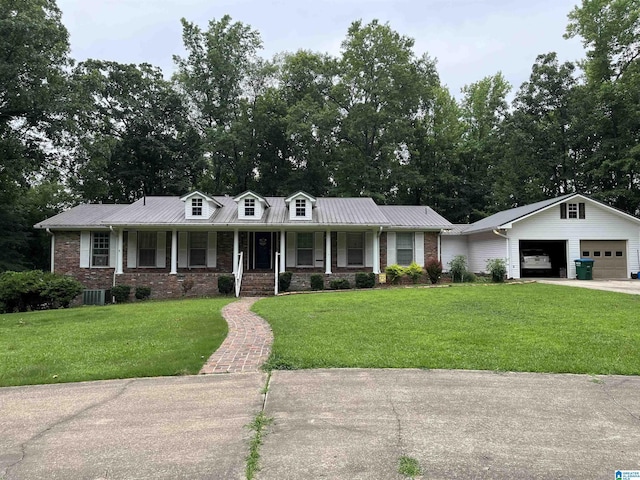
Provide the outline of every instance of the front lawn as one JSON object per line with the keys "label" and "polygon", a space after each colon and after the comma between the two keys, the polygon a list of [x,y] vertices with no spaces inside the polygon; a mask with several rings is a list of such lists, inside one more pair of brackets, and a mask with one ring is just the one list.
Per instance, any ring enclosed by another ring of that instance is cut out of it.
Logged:
{"label": "front lawn", "polygon": [[51,383],[120,378],[189,374],[197,373],[206,360],[224,340],[228,327],[221,315],[221,308],[232,299],[198,299],[181,301],[149,302],[99,307],[89,307],[0,315],[0,386]]}
{"label": "front lawn", "polygon": [[252,309],[270,322],[276,337],[269,366],[278,369],[337,367],[474,369],[481,370],[640,375],[640,296],[541,284],[508,284],[479,286],[456,286],[449,288],[414,288],[283,296],[261,300]]}

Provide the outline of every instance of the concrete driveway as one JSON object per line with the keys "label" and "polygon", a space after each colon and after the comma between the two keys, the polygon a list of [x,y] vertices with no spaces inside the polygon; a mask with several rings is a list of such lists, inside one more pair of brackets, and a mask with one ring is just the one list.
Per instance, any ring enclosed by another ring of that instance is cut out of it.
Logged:
{"label": "concrete driveway", "polygon": [[586,280],[564,279],[542,279],[535,281],[542,283],[575,287],[608,291],[630,294],[640,295],[640,280],[635,279],[609,280]]}
{"label": "concrete driveway", "polygon": [[[265,410],[274,419],[262,444],[259,479],[401,479],[397,463],[402,455],[418,460],[425,479],[459,478],[502,479],[591,479],[614,478],[615,469],[640,470],[640,377],[535,374],[452,371],[334,369],[306,371],[277,371],[272,374]],[[107,381],[0,389],[0,479],[242,479],[251,432],[245,427],[262,407],[263,373]]]}

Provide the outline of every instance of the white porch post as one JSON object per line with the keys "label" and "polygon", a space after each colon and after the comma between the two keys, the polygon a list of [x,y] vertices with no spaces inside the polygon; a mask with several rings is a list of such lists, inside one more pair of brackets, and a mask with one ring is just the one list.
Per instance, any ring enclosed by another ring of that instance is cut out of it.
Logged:
{"label": "white porch post", "polygon": [[51,249],[50,251],[51,257],[51,261],[50,265],[51,273],[55,273],[55,235],[54,233],[47,230],[51,235],[51,241],[50,245]]}
{"label": "white porch post", "polygon": [[325,244],[325,274],[332,274],[331,263],[332,256],[331,247],[331,231],[327,229],[326,233]]}
{"label": "white porch post", "polygon": [[233,263],[232,261],[233,269],[233,275],[237,274],[237,267],[239,251],[239,233],[238,229],[234,229],[233,250]]}
{"label": "white porch post", "polygon": [[381,232],[377,230],[373,232],[373,244],[372,248],[373,252],[372,251],[373,257],[373,274],[380,274],[380,236]]}
{"label": "white porch post", "polygon": [[170,274],[177,274],[178,258],[178,234],[176,229],[172,229],[171,246],[171,265]]}
{"label": "white porch post", "polygon": [[123,230],[122,228],[118,230],[118,237],[116,255],[116,271],[115,273],[119,275],[123,273],[123,246],[124,242],[123,237]]}
{"label": "white porch post", "polygon": [[280,255],[279,260],[280,264],[279,269],[280,272],[284,272],[286,269],[286,234],[285,230],[281,230],[280,235]]}

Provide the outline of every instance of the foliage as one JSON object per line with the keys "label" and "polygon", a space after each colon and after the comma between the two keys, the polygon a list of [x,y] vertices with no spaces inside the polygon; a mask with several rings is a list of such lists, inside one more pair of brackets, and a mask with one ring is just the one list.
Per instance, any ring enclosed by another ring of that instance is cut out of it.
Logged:
{"label": "foliage", "polygon": [[221,308],[231,301],[224,298],[152,302],[139,302],[117,305],[97,306],[51,311],[42,311],[2,315],[0,319],[0,386],[71,382],[109,379],[197,374],[206,360],[221,344],[227,333],[227,325],[221,314]]}
{"label": "foliage", "polygon": [[111,288],[111,293],[114,298],[116,303],[125,303],[129,301],[130,297],[131,290],[131,286],[127,285],[116,285]]}
{"label": "foliage", "polygon": [[135,290],[135,298],[139,300],[146,300],[150,298],[151,292],[151,288],[146,286],[137,286]]}
{"label": "foliage", "polygon": [[51,308],[67,308],[76,297],[81,294],[84,288],[79,281],[72,277],[64,275],[48,273],[44,275],[44,286],[41,294]]}
{"label": "foliage", "polygon": [[182,293],[183,296],[186,296],[189,291],[194,287],[194,283],[193,279],[189,278],[185,278],[182,283],[181,285]]}
{"label": "foliage", "polygon": [[436,284],[439,280],[442,274],[443,268],[441,261],[434,257],[430,257],[427,261],[425,268],[427,275],[429,279],[432,284]]}
{"label": "foliage", "polygon": [[51,308],[68,307],[72,300],[82,292],[83,287],[78,281],[70,277],[57,274],[45,273],[39,270],[20,272],[7,271],[0,274],[0,313]]}
{"label": "foliage", "polygon": [[324,288],[324,276],[321,274],[312,274],[310,278],[310,282],[311,290],[323,290]]}
{"label": "foliage", "polygon": [[292,278],[292,272],[284,271],[286,272],[281,272],[278,279],[279,283],[279,292],[286,292],[289,290]]}
{"label": "foliage", "polygon": [[462,255],[456,255],[449,263],[449,271],[451,275],[452,282],[456,283],[465,281],[465,276],[469,276],[468,275],[466,260],[466,256]]}
{"label": "foliage", "polygon": [[505,276],[507,272],[506,260],[497,258],[495,259],[489,259],[487,262],[487,268],[490,273],[493,282],[504,282]]}
{"label": "foliage", "polygon": [[231,294],[233,292],[235,284],[235,280],[233,276],[227,275],[220,275],[218,278],[218,290],[220,294],[227,295]]}
{"label": "foliage", "polygon": [[400,281],[401,277],[405,275],[406,271],[405,268],[397,264],[393,264],[386,267],[385,272],[390,283],[396,284]]}
{"label": "foliage", "polygon": [[355,274],[355,284],[356,288],[373,288],[375,285],[375,274],[371,272],[359,272]]}
{"label": "foliage", "polygon": [[417,283],[422,275],[423,273],[423,268],[414,261],[408,266],[404,268],[404,274],[411,278],[413,283]]}
{"label": "foliage", "polygon": [[334,290],[338,290],[347,289],[351,288],[349,280],[345,278],[337,278],[339,279],[334,279],[330,281],[330,288]]}

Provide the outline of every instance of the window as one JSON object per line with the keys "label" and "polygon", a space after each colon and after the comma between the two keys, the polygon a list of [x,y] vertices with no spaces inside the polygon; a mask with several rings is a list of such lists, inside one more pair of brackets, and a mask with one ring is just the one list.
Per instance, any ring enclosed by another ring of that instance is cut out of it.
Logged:
{"label": "window", "polygon": [[201,198],[193,198],[191,203],[192,207],[192,216],[202,216],[203,212],[203,199]]}
{"label": "window", "polygon": [[574,219],[578,218],[578,205],[573,203],[569,203],[568,206],[568,218],[570,219]]}
{"label": "window", "polygon": [[95,267],[105,267],[109,265],[109,250],[110,246],[109,242],[110,236],[109,232],[93,232],[92,247],[91,265]]}
{"label": "window", "polygon": [[347,233],[347,266],[360,266],[364,265],[364,233]]}
{"label": "window", "polygon": [[586,217],[585,202],[578,203],[560,204],[560,218],[563,219],[585,219]]}
{"label": "window", "polygon": [[247,216],[255,216],[255,199],[252,198],[248,198],[244,200],[244,215]]}
{"label": "window", "polygon": [[590,255],[589,251],[583,251],[582,253],[582,257],[585,258],[590,256]]}
{"label": "window", "polygon": [[298,217],[305,217],[306,215],[306,200],[304,199],[296,199],[295,204],[295,216]]}
{"label": "window", "polygon": [[601,252],[599,251],[594,251],[593,254],[594,257],[599,257],[601,256]]}
{"label": "window", "polygon": [[610,251],[605,251],[605,257],[610,257],[612,256],[612,252]]}
{"label": "window", "polygon": [[189,236],[189,266],[194,267],[202,267],[206,266],[207,240],[207,232],[191,232]]}
{"label": "window", "polygon": [[157,232],[139,232],[138,237],[138,265],[141,267],[156,267],[156,256],[157,236]]}
{"label": "window", "polygon": [[413,233],[409,233],[399,232],[396,237],[396,256],[397,264],[406,266],[410,265],[413,260],[413,241],[414,237]]}
{"label": "window", "polygon": [[297,233],[297,266],[313,266],[313,233]]}
{"label": "window", "polygon": [[623,252],[621,251],[616,251],[615,256],[617,257],[621,257],[623,256]]}

